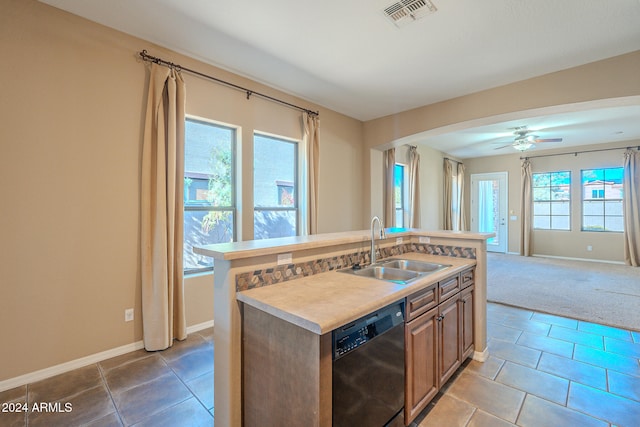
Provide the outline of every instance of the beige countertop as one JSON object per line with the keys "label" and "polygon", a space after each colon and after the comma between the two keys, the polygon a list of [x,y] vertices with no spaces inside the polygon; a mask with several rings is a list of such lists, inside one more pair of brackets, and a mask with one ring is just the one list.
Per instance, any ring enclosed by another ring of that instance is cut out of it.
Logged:
{"label": "beige countertop", "polygon": [[[263,255],[283,253],[287,252],[328,247],[343,244],[363,242],[372,238],[370,230],[353,231],[303,236],[297,236],[280,238],[224,243],[196,247],[192,250],[198,254],[208,256],[215,259],[230,260],[255,257]],[[478,233],[463,231],[452,231],[438,230],[434,231],[419,229],[407,229],[393,228],[386,230],[388,239],[405,236],[422,236],[438,238],[485,240],[495,236],[495,233]]]}
{"label": "beige countertop", "polygon": [[471,259],[413,253],[406,253],[403,258],[451,264],[450,268],[429,275],[405,285],[333,271],[314,275],[273,285],[240,292],[236,295],[238,300],[317,334],[322,335],[387,305],[397,301],[415,292],[436,284],[439,280],[462,271],[476,264],[475,260]]}

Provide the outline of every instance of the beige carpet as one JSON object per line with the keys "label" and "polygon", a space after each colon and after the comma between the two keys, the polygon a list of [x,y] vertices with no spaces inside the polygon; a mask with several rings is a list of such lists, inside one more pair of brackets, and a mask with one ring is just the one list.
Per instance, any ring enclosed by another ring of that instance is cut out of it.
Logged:
{"label": "beige carpet", "polygon": [[640,330],[640,269],[621,265],[597,262],[568,260],[489,253],[487,275],[487,299],[491,301],[592,322],[634,330]]}

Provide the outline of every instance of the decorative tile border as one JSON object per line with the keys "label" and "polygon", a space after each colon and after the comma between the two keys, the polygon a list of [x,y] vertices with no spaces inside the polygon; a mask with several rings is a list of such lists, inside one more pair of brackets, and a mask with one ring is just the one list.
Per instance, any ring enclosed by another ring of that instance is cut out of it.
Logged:
{"label": "decorative tile border", "polygon": [[[370,250],[365,250],[328,258],[324,258],[301,263],[283,265],[242,273],[236,275],[236,292],[266,286],[316,274],[350,267],[357,263],[366,264],[370,262]],[[417,243],[406,243],[380,249],[380,259],[391,257],[413,252],[428,254],[472,259],[476,258],[475,249],[471,248]]]}

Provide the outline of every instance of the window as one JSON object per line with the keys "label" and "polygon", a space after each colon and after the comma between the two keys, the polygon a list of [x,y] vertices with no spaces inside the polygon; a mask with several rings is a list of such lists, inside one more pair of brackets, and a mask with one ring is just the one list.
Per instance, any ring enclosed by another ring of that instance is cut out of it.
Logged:
{"label": "window", "polygon": [[405,174],[406,166],[401,164],[396,163],[394,170],[394,189],[395,211],[395,224],[389,224],[388,227],[404,227],[405,209]]}
{"label": "window", "polygon": [[236,132],[234,128],[218,125],[206,121],[187,118],[185,125],[185,161],[184,184],[184,237],[183,262],[185,274],[213,268],[213,259],[192,253],[193,246],[235,241],[236,237],[235,214],[235,160]]}
{"label": "window", "polygon": [[299,201],[298,192],[298,144],[294,141],[258,134],[254,134],[254,239],[261,239],[292,236],[298,235],[298,205]]}
{"label": "window", "polygon": [[533,193],[533,211],[534,219],[533,223],[534,229],[557,230],[570,230],[570,194],[571,174],[568,170],[559,172],[537,173],[532,173]]}
{"label": "window", "polygon": [[592,169],[581,171],[582,195],[582,231],[624,232],[623,209],[623,186],[622,182],[623,168]]}

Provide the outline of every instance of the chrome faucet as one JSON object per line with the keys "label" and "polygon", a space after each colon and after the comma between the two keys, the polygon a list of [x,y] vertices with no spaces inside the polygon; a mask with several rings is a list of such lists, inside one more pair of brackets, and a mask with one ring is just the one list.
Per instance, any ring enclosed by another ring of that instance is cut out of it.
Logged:
{"label": "chrome faucet", "polygon": [[381,239],[385,239],[386,237],[384,229],[382,222],[378,216],[373,216],[371,223],[371,264],[375,264],[376,260],[375,239],[374,231],[375,229],[375,222],[377,221],[379,225],[380,230],[379,237]]}

